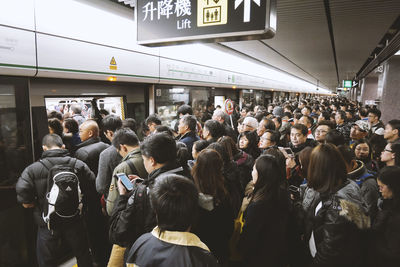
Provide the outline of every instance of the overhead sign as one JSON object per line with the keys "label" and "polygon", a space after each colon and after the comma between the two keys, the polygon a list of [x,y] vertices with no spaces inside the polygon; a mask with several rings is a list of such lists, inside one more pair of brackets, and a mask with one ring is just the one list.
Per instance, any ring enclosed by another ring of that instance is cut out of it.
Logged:
{"label": "overhead sign", "polygon": [[353,83],[352,80],[343,80],[343,87],[346,88],[351,88]]}
{"label": "overhead sign", "polygon": [[149,46],[155,46],[172,45],[184,43],[203,42],[213,42],[242,40],[265,39],[271,38],[275,35],[276,27],[276,0],[161,0],[138,0],[136,9],[137,25],[137,36],[138,44]]}
{"label": "overhead sign", "polygon": [[231,99],[226,99],[224,103],[224,106],[225,112],[229,115],[233,114],[234,109],[234,105]]}

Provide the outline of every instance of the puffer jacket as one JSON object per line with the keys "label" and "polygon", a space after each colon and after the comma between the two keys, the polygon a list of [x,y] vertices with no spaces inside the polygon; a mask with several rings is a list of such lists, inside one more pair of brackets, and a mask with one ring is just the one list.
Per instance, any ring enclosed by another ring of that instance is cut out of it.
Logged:
{"label": "puffer jacket", "polygon": [[[41,215],[44,203],[45,203],[45,197],[47,189],[48,169],[40,162],[35,162],[26,168],[22,173],[16,185],[17,197],[17,202],[25,204],[34,203],[34,218],[37,225],[44,227],[45,225]],[[95,178],[94,174],[84,162],[77,160],[75,166],[80,184],[81,190],[84,197],[83,202],[85,205],[85,202],[92,198],[95,193],[95,183],[94,185]],[[45,160],[54,165],[68,165],[71,159],[67,150],[61,149],[51,149],[43,152],[41,160]]]}
{"label": "puffer jacket", "polygon": [[98,171],[99,159],[100,153],[108,147],[109,147],[109,145],[105,143],[101,142],[99,137],[95,137],[97,138],[91,138],[83,142],[76,146],[77,151],[76,149],[74,156],[87,164],[89,167],[95,174],[97,176]]}
{"label": "puffer jacket", "polygon": [[[304,240],[308,245],[313,232],[315,243],[316,253],[310,266],[329,266],[354,267],[363,266],[363,253],[366,249],[365,245],[366,231],[370,226],[370,219],[367,213],[367,209],[362,197],[359,186],[351,180],[347,180],[336,192],[321,194],[315,197],[307,213],[305,224],[305,231]],[[321,201],[322,206],[315,215],[316,208]]]}

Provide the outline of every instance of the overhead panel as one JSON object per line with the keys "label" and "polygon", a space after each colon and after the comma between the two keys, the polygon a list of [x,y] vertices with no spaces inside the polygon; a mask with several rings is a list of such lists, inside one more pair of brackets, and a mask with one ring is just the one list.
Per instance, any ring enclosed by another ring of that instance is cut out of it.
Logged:
{"label": "overhead panel", "polygon": [[340,80],[349,79],[353,78],[360,69],[371,53],[378,44],[381,39],[400,13],[400,1],[396,0],[371,0],[367,1],[361,0],[336,0],[330,2],[337,55],[338,59],[339,76]]}

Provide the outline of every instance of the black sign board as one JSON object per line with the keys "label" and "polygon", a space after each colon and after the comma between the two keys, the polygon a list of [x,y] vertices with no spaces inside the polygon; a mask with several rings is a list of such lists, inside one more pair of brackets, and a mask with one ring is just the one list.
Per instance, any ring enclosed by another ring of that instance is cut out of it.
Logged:
{"label": "black sign board", "polygon": [[275,35],[276,25],[276,0],[138,0],[136,9],[137,27],[137,34],[138,44],[149,46],[155,46],[172,45],[184,43],[203,42],[215,42],[241,40],[266,39],[271,38]]}

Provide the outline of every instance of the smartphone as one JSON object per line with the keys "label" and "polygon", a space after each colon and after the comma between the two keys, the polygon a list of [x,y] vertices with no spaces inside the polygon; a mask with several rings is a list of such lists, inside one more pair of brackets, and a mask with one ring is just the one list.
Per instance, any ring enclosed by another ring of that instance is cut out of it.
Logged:
{"label": "smartphone", "polygon": [[133,189],[133,185],[129,178],[128,177],[125,173],[118,173],[117,172],[116,177],[120,179],[125,188],[129,191],[131,191]]}
{"label": "smartphone", "polygon": [[291,148],[288,147],[284,148],[284,149],[288,155],[293,157],[294,155],[293,150],[292,152]]}

